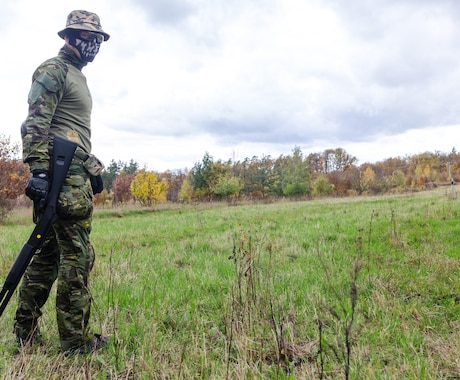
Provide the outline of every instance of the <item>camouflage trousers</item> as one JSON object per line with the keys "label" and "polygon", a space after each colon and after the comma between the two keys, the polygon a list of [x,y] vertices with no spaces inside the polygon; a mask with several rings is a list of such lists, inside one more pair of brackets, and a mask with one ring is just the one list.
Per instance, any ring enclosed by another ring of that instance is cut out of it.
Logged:
{"label": "camouflage trousers", "polygon": [[[77,205],[86,203],[80,217],[68,218],[63,215],[53,226],[42,247],[34,256],[24,275],[19,291],[19,299],[15,319],[15,333],[18,339],[25,341],[37,332],[39,319],[42,314],[41,309],[47,301],[53,284],[57,279],[56,309],[57,323],[59,332],[61,349],[65,351],[80,347],[93,337],[89,325],[91,301],[91,295],[88,286],[88,276],[94,264],[95,256],[90,240],[92,217],[92,194],[88,195],[90,187],[85,178],[81,178],[85,185],[74,187],[68,182],[63,188],[72,187],[73,200],[79,203],[68,207],[78,214],[83,209]],[[69,204],[68,199],[69,190],[61,192],[58,209]],[[70,180],[79,182],[78,175],[72,174]]]}
{"label": "camouflage trousers", "polygon": [[28,336],[36,332],[38,326],[37,321],[42,314],[41,309],[48,299],[52,285],[57,280],[56,310],[57,322],[59,333],[61,350],[67,350],[80,347],[93,336],[88,325],[90,313],[91,297],[88,287],[88,276],[93,266],[95,257],[93,248],[89,240],[91,228],[91,219],[76,221],[58,221],[48,235],[42,248],[35,256],[27,269],[19,290],[19,300],[15,320],[15,332],[18,338],[26,340]]}

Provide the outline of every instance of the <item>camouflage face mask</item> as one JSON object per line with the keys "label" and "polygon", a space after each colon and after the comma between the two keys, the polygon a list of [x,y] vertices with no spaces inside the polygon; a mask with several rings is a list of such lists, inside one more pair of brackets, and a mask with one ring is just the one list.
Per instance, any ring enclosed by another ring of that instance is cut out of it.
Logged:
{"label": "camouflage face mask", "polygon": [[68,34],[69,40],[69,44],[75,47],[79,51],[81,59],[85,62],[92,62],[99,51],[101,43],[99,42],[97,38],[88,39],[82,38],[79,31],[73,31]]}

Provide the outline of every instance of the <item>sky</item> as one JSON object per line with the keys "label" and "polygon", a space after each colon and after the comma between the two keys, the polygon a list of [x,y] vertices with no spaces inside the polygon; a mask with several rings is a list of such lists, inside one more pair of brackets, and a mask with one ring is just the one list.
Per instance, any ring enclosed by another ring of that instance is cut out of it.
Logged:
{"label": "sky", "polygon": [[65,28],[66,17],[73,9],[84,9],[99,14],[104,31],[112,36],[103,44],[97,58],[83,69],[93,97],[92,130],[93,153],[107,165],[112,160],[126,162],[133,160],[142,167],[156,171],[191,169],[207,153],[215,160],[241,160],[254,157],[289,155],[297,147],[306,155],[340,147],[357,159],[359,164],[426,152],[449,152],[459,148],[460,101],[457,94],[460,90],[460,0],[116,0],[3,0],[0,16],[0,46],[3,53],[0,74],[1,133],[20,143],[20,125],[27,115],[27,97],[33,72],[40,63],[56,55],[63,43],[56,33]]}

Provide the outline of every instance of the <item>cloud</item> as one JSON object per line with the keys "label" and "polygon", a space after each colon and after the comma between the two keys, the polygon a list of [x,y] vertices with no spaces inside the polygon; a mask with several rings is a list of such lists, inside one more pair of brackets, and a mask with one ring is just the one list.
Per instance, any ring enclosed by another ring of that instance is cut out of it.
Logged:
{"label": "cloud", "polygon": [[[106,160],[130,159],[160,169],[190,167],[208,151],[216,158],[227,159],[233,155],[241,156],[289,154],[294,146],[299,146],[308,153],[341,146],[360,160],[382,159],[382,146],[393,154],[395,145],[401,155],[426,148],[424,140],[430,143],[433,151],[450,145],[450,134],[431,132],[460,124],[460,106],[455,97],[460,79],[460,68],[458,64],[460,29],[456,21],[460,15],[460,2],[445,0],[358,1],[316,0],[237,0],[233,1],[173,0],[102,0],[96,3],[86,0],[63,2],[49,0],[49,7],[30,0],[8,1],[0,17],[1,50],[11,52],[5,60],[0,79],[4,90],[0,100],[7,111],[0,132],[19,138],[17,130],[27,110],[26,98],[32,73],[38,64],[56,53],[63,43],[55,34],[63,28],[67,14],[76,7],[91,10],[100,14],[103,27],[111,36],[94,62],[84,69],[93,97],[94,104],[92,122],[95,152]],[[408,135],[415,145],[404,143]]]}
{"label": "cloud", "polygon": [[164,24],[168,25],[175,24],[189,17],[193,13],[196,8],[190,1],[182,0],[158,0],[154,1],[142,0],[135,0],[134,3],[138,5],[147,14],[148,18],[153,25]]}

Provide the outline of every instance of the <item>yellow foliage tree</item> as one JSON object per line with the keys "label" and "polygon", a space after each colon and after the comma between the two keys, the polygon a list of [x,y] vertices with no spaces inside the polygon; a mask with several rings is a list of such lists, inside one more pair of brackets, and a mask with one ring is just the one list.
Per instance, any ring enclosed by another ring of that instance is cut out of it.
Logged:
{"label": "yellow foliage tree", "polygon": [[375,174],[374,170],[370,167],[367,167],[364,172],[360,172],[360,185],[362,192],[366,192],[369,191],[371,185],[375,180]]}
{"label": "yellow foliage tree", "polygon": [[136,200],[139,200],[140,203],[144,205],[151,205],[157,202],[166,200],[166,193],[170,185],[165,180],[159,181],[158,176],[155,172],[143,170],[138,172],[131,183],[130,188],[131,192]]}
{"label": "yellow foliage tree", "polygon": [[193,188],[190,184],[189,180],[187,179],[185,179],[182,184],[180,191],[178,195],[178,199],[183,202],[189,202],[193,197],[193,192],[194,194]]}

